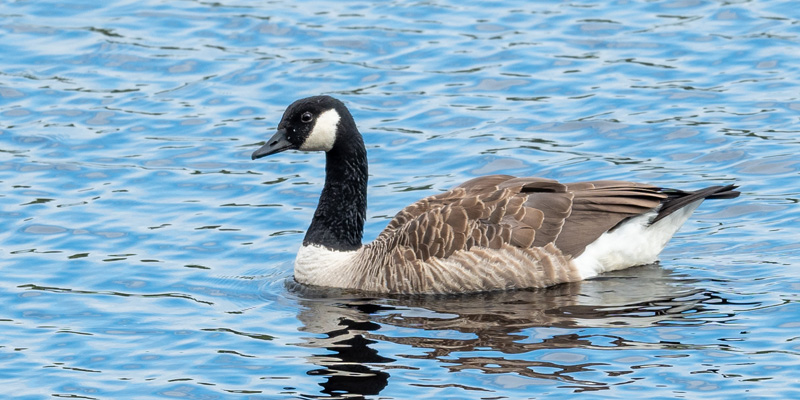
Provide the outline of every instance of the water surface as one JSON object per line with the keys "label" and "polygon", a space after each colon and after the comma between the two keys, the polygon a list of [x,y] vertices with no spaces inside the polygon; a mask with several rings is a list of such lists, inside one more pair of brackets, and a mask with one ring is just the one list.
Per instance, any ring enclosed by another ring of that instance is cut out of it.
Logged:
{"label": "water surface", "polygon": [[[796,370],[800,354],[799,176],[800,172],[800,10],[790,1],[459,2],[183,2],[66,0],[0,2],[0,301],[0,393],[9,398],[145,399],[416,398],[473,399],[561,398],[572,395],[618,398],[797,398],[800,392]],[[494,173],[541,176],[560,180],[629,179],[684,189],[735,182],[743,187],[740,199],[704,203],[664,251],[660,263],[544,290],[464,296],[367,298],[357,293],[305,288],[292,283],[292,263],[324,181],[322,155],[289,153],[252,162],[248,156],[272,133],[286,105],[297,98],[322,93],[335,95],[349,104],[370,151],[370,202],[365,240],[375,238],[398,209],[423,196],[437,193],[475,176]]]}

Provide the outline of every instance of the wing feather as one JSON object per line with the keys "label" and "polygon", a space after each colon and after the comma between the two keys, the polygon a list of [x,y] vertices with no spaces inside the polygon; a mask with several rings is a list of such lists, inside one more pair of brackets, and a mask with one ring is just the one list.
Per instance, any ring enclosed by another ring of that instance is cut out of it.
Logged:
{"label": "wing feather", "polygon": [[599,181],[564,184],[544,178],[519,178],[506,175],[492,175],[472,179],[449,191],[422,199],[398,212],[375,242],[396,260],[426,260],[431,257],[446,258],[459,250],[469,250],[475,246],[494,249],[509,245],[521,248],[540,247],[552,243],[566,255],[578,256],[586,246],[627,218],[645,213],[659,206],[667,196],[658,187],[622,181]]}

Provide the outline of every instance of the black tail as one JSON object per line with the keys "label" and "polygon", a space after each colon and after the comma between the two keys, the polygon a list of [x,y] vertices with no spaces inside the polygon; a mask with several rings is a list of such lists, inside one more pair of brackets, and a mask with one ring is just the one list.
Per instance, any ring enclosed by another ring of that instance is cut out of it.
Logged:
{"label": "black tail", "polygon": [[698,200],[709,199],[729,199],[738,197],[741,193],[735,190],[738,186],[733,184],[724,186],[714,186],[691,192],[672,189],[662,189],[662,192],[669,196],[665,199],[658,213],[651,223],[654,223],[668,216],[674,212]]}

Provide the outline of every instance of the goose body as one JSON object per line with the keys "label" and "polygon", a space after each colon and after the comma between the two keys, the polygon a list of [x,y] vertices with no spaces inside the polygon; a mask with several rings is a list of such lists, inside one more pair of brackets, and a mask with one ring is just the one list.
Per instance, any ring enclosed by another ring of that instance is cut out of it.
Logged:
{"label": "goose body", "polygon": [[602,181],[563,183],[548,179],[492,175],[472,179],[446,192],[424,198],[402,209],[373,242],[365,245],[361,243],[366,216],[367,160],[364,142],[351,115],[343,103],[329,96],[316,96],[296,101],[287,108],[275,134],[251,156],[255,159],[290,149],[326,152],[326,179],[316,211],[295,261],[294,278],[302,284],[355,289],[383,293],[458,293],[543,287],[590,278],[605,272],[654,262],[669,240],[704,199],[733,198],[739,195],[734,185],[714,186],[692,192],[622,181]]}

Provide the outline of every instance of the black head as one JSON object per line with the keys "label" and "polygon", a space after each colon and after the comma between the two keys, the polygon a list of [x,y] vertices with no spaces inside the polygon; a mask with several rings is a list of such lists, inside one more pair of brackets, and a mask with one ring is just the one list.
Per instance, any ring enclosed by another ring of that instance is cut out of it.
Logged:
{"label": "black head", "polygon": [[314,96],[295,101],[286,109],[280,122],[276,133],[268,140],[266,144],[252,154],[252,160],[291,149],[307,151],[323,151],[327,152],[333,149],[340,134],[343,122],[352,124],[352,117],[342,102],[330,96]]}

